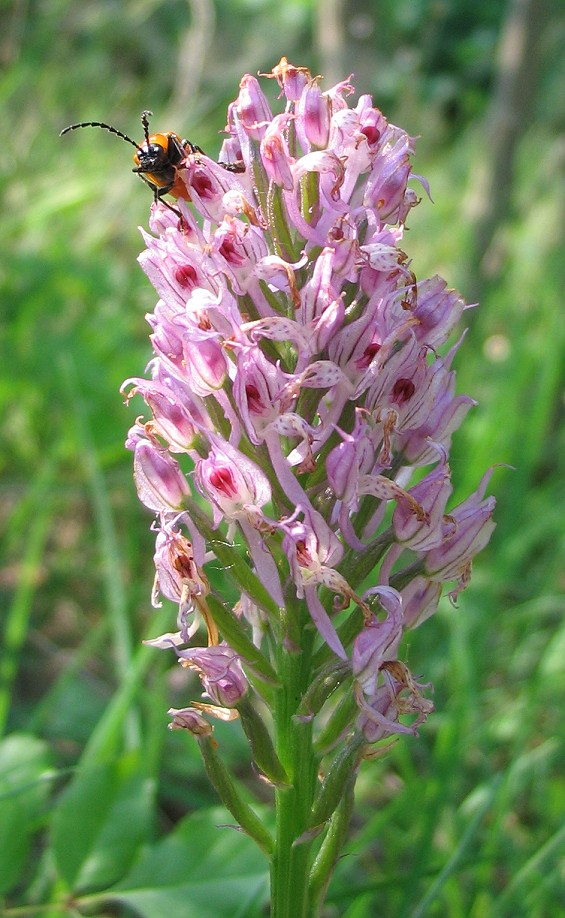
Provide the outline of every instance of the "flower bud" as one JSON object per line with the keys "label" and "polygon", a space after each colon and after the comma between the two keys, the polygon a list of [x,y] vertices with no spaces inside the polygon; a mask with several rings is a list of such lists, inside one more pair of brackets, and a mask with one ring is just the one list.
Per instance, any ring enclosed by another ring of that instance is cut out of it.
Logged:
{"label": "flower bud", "polygon": [[300,116],[303,130],[308,143],[317,148],[325,148],[329,139],[331,111],[331,103],[329,97],[321,91],[317,78],[308,83],[304,88],[298,101],[297,112]]}
{"label": "flower bud", "polygon": [[266,97],[262,91],[256,78],[248,74],[241,79],[239,95],[234,105],[234,110],[237,114],[239,123],[249,138],[258,141],[264,136],[267,126],[273,117]]}
{"label": "flower bud", "polygon": [[164,450],[147,441],[139,441],[135,448],[134,457],[134,478],[139,498],[149,509],[160,512],[182,509],[185,497],[189,494],[189,486],[177,462]]}
{"label": "flower bud", "polygon": [[287,124],[290,116],[286,115],[276,116],[268,127],[261,141],[260,148],[263,164],[268,177],[276,184],[288,191],[293,191],[294,181],[291,166],[291,161],[286,140],[282,131]]}
{"label": "flower bud", "polygon": [[[310,73],[306,67],[298,67],[289,63],[286,57],[282,57],[278,64],[273,69],[272,76],[276,78],[286,97],[289,102],[298,100],[306,83],[310,80]],[[264,75],[270,76],[268,73]]]}

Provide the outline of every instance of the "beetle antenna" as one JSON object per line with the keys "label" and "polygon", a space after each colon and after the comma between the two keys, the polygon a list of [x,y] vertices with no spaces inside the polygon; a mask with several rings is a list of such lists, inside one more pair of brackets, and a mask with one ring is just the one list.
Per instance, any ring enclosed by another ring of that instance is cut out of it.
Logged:
{"label": "beetle antenna", "polygon": [[139,150],[139,144],[132,139],[125,133],[106,123],[95,121],[89,121],[70,125],[61,131],[59,136],[62,136],[68,132],[79,128],[92,127],[98,127],[116,135],[124,140]]}
{"label": "beetle antenna", "polygon": [[141,121],[144,131],[144,135],[147,147],[149,147],[150,142],[149,139],[149,118],[153,115],[153,111],[145,110],[141,114]]}

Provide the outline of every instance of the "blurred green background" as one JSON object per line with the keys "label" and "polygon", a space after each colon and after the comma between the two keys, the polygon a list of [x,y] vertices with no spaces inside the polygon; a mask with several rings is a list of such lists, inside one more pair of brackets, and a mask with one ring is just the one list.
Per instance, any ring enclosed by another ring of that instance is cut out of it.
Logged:
{"label": "blurred green background", "polygon": [[[282,55],[325,76],[324,88],[354,72],[358,92],[369,92],[388,118],[420,138],[413,170],[428,177],[432,196],[411,213],[404,245],[419,279],[437,271],[480,307],[464,314],[470,331],[456,361],[460,389],[480,401],[455,438],[452,463],[456,502],[474,490],[486,466],[499,463],[490,488],[498,496],[497,529],[455,611],[446,600],[436,616],[408,638],[410,669],[434,681],[436,709],[418,740],[402,739],[388,757],[366,765],[360,777],[353,830],[328,898],[327,916],[551,916],[565,913],[565,630],[564,621],[565,476],[563,291],[565,287],[565,5],[559,0],[282,0],[3,0],[0,42],[1,194],[0,455],[2,502],[0,726],[13,743],[0,747],[0,851],[17,849],[15,866],[0,866],[0,888],[8,910],[21,904],[56,902],[78,881],[65,852],[87,816],[68,802],[81,765],[128,760],[132,785],[143,777],[149,790],[122,868],[79,888],[104,888],[130,869],[141,845],[171,834],[188,813],[215,805],[190,739],[166,732],[166,707],[184,705],[197,693],[168,655],[140,648],[141,639],[173,628],[174,609],[150,609],[153,540],[149,515],[138,505],[124,440],[135,413],[124,408],[118,389],[126,377],[142,374],[150,353],[144,316],[156,297],[136,263],[152,197],[131,171],[131,150],[115,137],[93,130],[57,137],[69,122],[105,120],[137,138],[141,109],[154,110],[153,129],[175,130],[216,156],[228,102],[236,97],[243,72],[270,71]],[[222,748],[254,798],[258,792],[239,731],[220,729]],[[211,916],[201,903],[155,911],[123,900],[91,914]],[[260,916],[266,893],[261,881],[255,895],[241,898],[238,915]],[[33,914],[51,915],[44,903]]]}

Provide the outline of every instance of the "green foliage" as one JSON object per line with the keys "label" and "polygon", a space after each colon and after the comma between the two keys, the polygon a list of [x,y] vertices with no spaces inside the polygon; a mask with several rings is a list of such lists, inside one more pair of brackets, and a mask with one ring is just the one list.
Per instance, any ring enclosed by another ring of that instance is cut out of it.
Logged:
{"label": "green foliage", "polygon": [[21,734],[14,734],[0,743],[0,848],[2,855],[0,862],[0,895],[12,889],[26,869],[27,861],[30,855],[33,837],[39,828],[42,815],[49,793],[49,752],[46,743],[32,736]]}
{"label": "green foliage", "polygon": [[[154,107],[157,119],[215,153],[229,100],[243,71],[268,70],[282,54],[317,71],[311,2],[216,2],[206,63],[191,62],[193,90],[188,109],[175,109],[181,75],[178,52],[195,11],[190,4],[103,1],[38,3],[8,5],[1,50],[0,110],[5,131],[0,182],[2,233],[0,363],[2,514],[0,724],[8,734],[0,746],[0,889],[8,916],[19,905],[38,915],[93,914],[259,918],[268,895],[264,860],[248,839],[225,826],[231,822],[206,783],[196,745],[165,731],[167,706],[184,706],[199,690],[179,673],[163,675],[164,657],[140,641],[173,627],[174,610],[150,611],[152,537],[149,516],[138,506],[123,440],[136,412],[124,410],[118,389],[124,378],[141,374],[149,353],[143,316],[154,298],[135,262],[151,198],[133,175],[127,145],[101,132],[85,131],[60,139],[57,132],[71,121],[100,117],[137,136],[141,109]],[[410,667],[435,683],[437,710],[418,740],[403,737],[386,758],[361,765],[354,828],[328,898],[328,915],[366,918],[375,914],[475,918],[486,915],[542,917],[562,913],[565,792],[562,711],[565,703],[563,597],[565,443],[563,417],[565,335],[560,306],[565,279],[563,248],[562,81],[555,50],[562,47],[563,21],[556,16],[544,46],[550,53],[516,165],[510,214],[500,225],[485,271],[480,309],[465,315],[471,327],[462,360],[456,360],[460,388],[480,401],[454,441],[453,478],[461,497],[475,488],[486,465],[505,463],[494,475],[498,529],[456,611],[448,606],[410,638]],[[405,244],[419,276],[438,271],[470,293],[468,260],[476,173],[488,144],[482,117],[493,75],[493,51],[506,3],[359,3],[355,13],[379,18],[350,51],[387,113],[423,136],[415,169],[429,178],[435,205],[426,200],[411,215]],[[222,753],[241,778],[250,779],[247,746],[237,724],[225,724],[215,731]],[[230,571],[219,571],[213,587],[223,597]],[[257,657],[256,674],[269,680]]]}
{"label": "green foliage", "polygon": [[132,870],[106,897],[107,901],[128,904],[141,918],[161,918],[164,914],[195,918],[248,918],[259,915],[267,897],[268,883],[266,864],[250,841],[230,827],[230,815],[224,810],[216,808],[182,819],[167,838],[145,850]]}
{"label": "green foliage", "polygon": [[152,783],[145,775],[144,763],[140,755],[127,755],[106,764],[88,765],[79,771],[57,805],[53,818],[51,843],[56,869],[69,890],[76,894],[85,890],[108,887],[121,878],[130,866],[141,845],[147,840],[152,814]]}

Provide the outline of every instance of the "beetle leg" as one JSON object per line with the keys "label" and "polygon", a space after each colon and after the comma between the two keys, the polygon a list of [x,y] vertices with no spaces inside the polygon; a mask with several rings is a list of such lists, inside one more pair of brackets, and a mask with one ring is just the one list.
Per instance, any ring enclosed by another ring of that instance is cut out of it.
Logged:
{"label": "beetle leg", "polygon": [[162,197],[168,192],[168,188],[161,188],[159,189],[153,188],[154,196],[154,203],[161,203],[171,211],[179,218],[181,229],[184,232],[188,230],[188,227],[180,210],[175,207]]}

